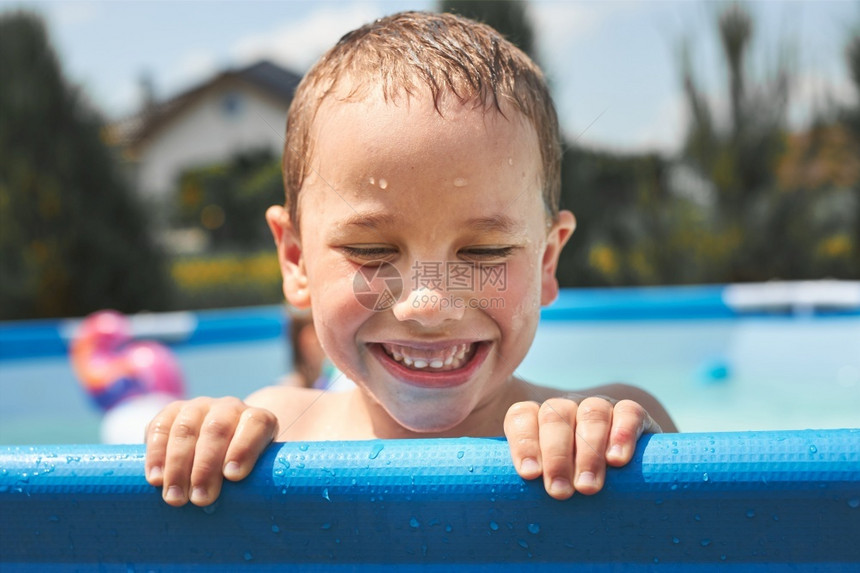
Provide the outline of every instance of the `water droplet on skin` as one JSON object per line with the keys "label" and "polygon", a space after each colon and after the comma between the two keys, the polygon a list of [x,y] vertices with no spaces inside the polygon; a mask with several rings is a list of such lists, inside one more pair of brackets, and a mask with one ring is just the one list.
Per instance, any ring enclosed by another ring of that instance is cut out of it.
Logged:
{"label": "water droplet on skin", "polygon": [[383,190],[387,189],[388,185],[387,179],[381,178],[379,180],[379,188]]}
{"label": "water droplet on skin", "polygon": [[382,444],[376,443],[373,447],[369,455],[369,459],[376,459],[381,451],[385,448]]}
{"label": "water droplet on skin", "polygon": [[409,523],[411,528],[419,528],[420,526],[420,522],[414,517],[412,517]]}
{"label": "water droplet on skin", "polygon": [[370,177],[369,180],[370,185],[375,185],[376,182],[374,177]]}
{"label": "water droplet on skin", "polygon": [[458,177],[454,179],[453,184],[456,187],[463,187],[467,185],[468,183],[467,179]]}
{"label": "water droplet on skin", "polygon": [[500,528],[499,527],[498,523],[494,521],[490,521],[489,524],[490,529],[494,531],[496,531]]}
{"label": "water droplet on skin", "polygon": [[528,525],[528,531],[533,534],[538,534],[540,531],[540,525],[536,523],[532,523]]}
{"label": "water droplet on skin", "polygon": [[514,164],[513,159],[509,157],[508,160],[508,164],[512,166]]}
{"label": "water droplet on skin", "polygon": [[458,459],[462,459],[464,456],[464,450],[463,452],[462,450],[457,452],[457,457]]}

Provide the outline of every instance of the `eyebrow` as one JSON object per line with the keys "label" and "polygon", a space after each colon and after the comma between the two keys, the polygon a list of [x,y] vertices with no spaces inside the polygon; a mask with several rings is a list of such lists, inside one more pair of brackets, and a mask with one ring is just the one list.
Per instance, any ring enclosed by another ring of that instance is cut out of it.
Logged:
{"label": "eyebrow", "polygon": [[522,231],[522,225],[509,216],[502,214],[492,215],[492,216],[472,218],[467,220],[464,224],[467,228],[482,232],[496,232],[506,234],[514,234]]}
{"label": "eyebrow", "polygon": [[348,227],[358,227],[374,229],[391,225],[396,221],[396,217],[392,214],[381,212],[376,213],[371,211],[366,213],[356,213],[348,218],[343,222],[343,226]]}

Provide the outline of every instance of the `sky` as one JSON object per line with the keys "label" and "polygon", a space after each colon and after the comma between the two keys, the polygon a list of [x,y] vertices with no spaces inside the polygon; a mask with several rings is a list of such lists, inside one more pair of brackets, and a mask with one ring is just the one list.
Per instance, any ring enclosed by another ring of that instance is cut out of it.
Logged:
{"label": "sky", "polygon": [[[223,70],[244,66],[266,57],[301,74],[344,33],[368,21],[399,10],[434,8],[433,0],[250,1],[158,0],[136,1],[42,1],[0,0],[0,14],[22,7],[42,14],[68,77],[85,90],[94,104],[112,119],[132,113],[141,101],[140,79],[148,74],[160,99],[174,96]],[[607,1],[531,0],[527,9],[537,39],[538,59],[549,77],[565,137],[587,145],[620,152],[655,150],[670,154],[679,148],[687,121],[679,71],[679,47],[685,38],[691,47],[693,66],[717,109],[726,109],[720,79],[725,70],[720,58],[715,21],[722,3],[672,0]],[[801,129],[813,110],[832,100],[844,103],[856,101],[843,52],[852,31],[860,28],[860,2],[847,0],[795,1],[760,0],[746,3],[756,18],[752,70],[759,74],[770,68],[782,43],[792,44],[795,70],[790,116],[793,126]]]}

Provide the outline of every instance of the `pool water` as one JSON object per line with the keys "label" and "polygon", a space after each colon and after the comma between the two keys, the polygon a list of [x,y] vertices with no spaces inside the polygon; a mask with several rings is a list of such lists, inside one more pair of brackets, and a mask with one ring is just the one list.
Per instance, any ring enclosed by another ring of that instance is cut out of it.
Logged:
{"label": "pool water", "polygon": [[517,371],[528,379],[563,388],[582,388],[614,381],[632,383],[652,393],[665,405],[682,432],[845,428],[860,426],[860,316],[807,318],[777,317],[696,320],[544,322],[539,329],[532,351]]}
{"label": "pool water", "polygon": [[[806,318],[786,316],[689,320],[546,320],[541,323],[534,345],[517,373],[529,380],[571,391],[618,380],[645,388],[663,402],[683,432],[858,427],[860,423],[860,315]],[[65,356],[0,360],[0,444],[98,443],[101,414],[79,387]],[[174,349],[183,370],[190,395],[246,395],[264,385],[275,383],[289,368],[290,358],[286,343],[280,337],[263,340],[178,346]]]}

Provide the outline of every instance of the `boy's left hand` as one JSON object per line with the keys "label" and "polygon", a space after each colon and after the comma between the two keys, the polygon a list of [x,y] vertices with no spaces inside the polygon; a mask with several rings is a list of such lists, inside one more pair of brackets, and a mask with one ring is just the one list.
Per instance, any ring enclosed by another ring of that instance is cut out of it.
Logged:
{"label": "boy's left hand", "polygon": [[519,402],[512,405],[506,414],[504,428],[515,467],[522,478],[531,480],[543,475],[545,490],[555,499],[568,499],[575,491],[589,495],[598,492],[604,485],[607,464],[615,467],[624,465],[631,460],[638,439],[644,433],[660,433],[661,429],[640,404],[631,400],[622,400],[615,403],[600,397],[587,397],[578,402],[567,398],[552,398],[540,404],[536,402]]}

